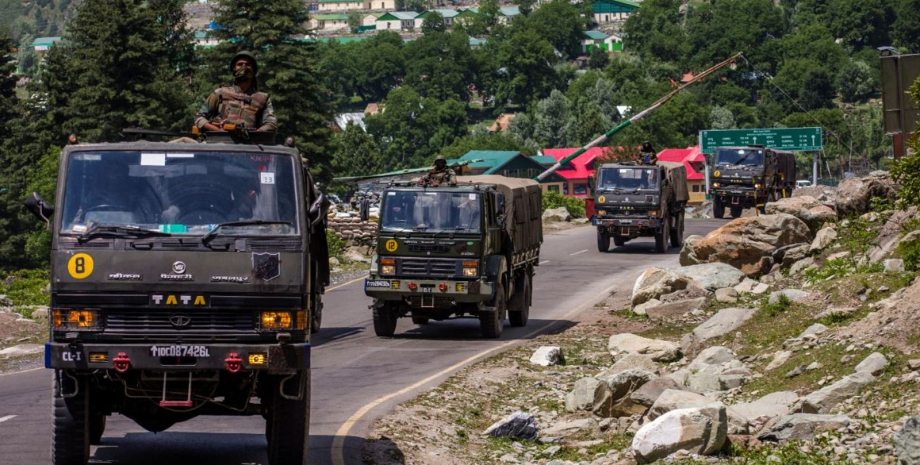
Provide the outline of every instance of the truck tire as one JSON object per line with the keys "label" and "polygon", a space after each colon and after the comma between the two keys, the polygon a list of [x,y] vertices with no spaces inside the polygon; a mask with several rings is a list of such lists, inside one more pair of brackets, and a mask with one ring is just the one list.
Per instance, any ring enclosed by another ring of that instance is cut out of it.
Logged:
{"label": "truck tire", "polygon": [[487,338],[495,339],[501,336],[503,329],[504,314],[506,310],[505,294],[502,285],[498,284],[496,289],[495,298],[492,304],[493,309],[488,311],[479,311],[480,330],[482,337]]}
{"label": "truck tire", "polygon": [[599,252],[607,252],[609,249],[610,237],[609,233],[606,228],[597,228],[597,247]]}
{"label": "truck tire", "polygon": [[[271,386],[273,393],[270,403],[271,409],[268,415],[266,428],[268,440],[269,465],[305,465],[308,457],[307,453],[309,438],[310,408],[310,371],[298,372],[303,397],[299,400],[287,399],[279,394],[279,388],[284,376],[273,376]],[[293,394],[293,388],[297,380],[296,376],[285,383],[285,391]]]}
{"label": "truck tire", "polygon": [[661,253],[666,253],[668,249],[668,245],[669,227],[669,218],[665,217],[663,223],[659,228],[655,235],[655,248],[656,252]]}
{"label": "truck tire", "polygon": [[739,218],[742,214],[743,209],[739,206],[731,206],[730,209],[730,214],[732,218]]}
{"label": "truck tire", "polygon": [[378,337],[391,337],[394,335],[398,318],[394,306],[388,303],[382,304],[384,305],[374,306],[372,315],[375,333]]}
{"label": "truck tire", "polygon": [[682,212],[671,218],[670,239],[670,245],[673,247],[681,247],[683,243],[684,227],[684,213]]}
{"label": "truck tire", "polygon": [[413,323],[420,326],[427,325],[429,322],[429,318],[417,316],[413,316],[411,319]]}
{"label": "truck tire", "polygon": [[509,322],[512,327],[523,327],[527,324],[529,317],[530,300],[532,289],[532,281],[531,274],[528,270],[524,270],[521,274],[519,286],[516,286],[516,291],[509,306],[508,314]]}
{"label": "truck tire", "polygon": [[626,241],[623,237],[618,235],[614,235],[612,239],[615,246],[619,247],[625,245]]}
{"label": "truck tire", "polygon": [[99,445],[105,430],[107,419],[107,415],[100,413],[92,413],[89,419],[88,426],[89,424],[90,445]]}
{"label": "truck tire", "polygon": [[[70,377],[60,370],[56,370],[53,383],[53,402],[52,411],[53,415],[52,436],[52,465],[83,465],[87,463],[89,457],[90,447],[89,408],[90,404],[89,387],[86,381]],[[63,393],[73,393],[76,389],[76,396],[64,398]]]}
{"label": "truck tire", "polygon": [[724,218],[725,208],[724,204],[722,202],[720,197],[713,197],[713,204],[712,202],[713,210],[713,214],[714,218],[719,219]]}
{"label": "truck tire", "polygon": [[[317,332],[321,329],[323,304],[320,300],[313,302],[313,311],[311,311],[310,333],[313,334]],[[321,296],[316,296],[317,299],[321,299]]]}

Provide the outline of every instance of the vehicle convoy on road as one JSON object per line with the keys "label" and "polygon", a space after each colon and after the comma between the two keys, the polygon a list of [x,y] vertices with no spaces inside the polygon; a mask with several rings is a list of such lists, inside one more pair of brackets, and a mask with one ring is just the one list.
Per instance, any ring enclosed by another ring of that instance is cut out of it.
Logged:
{"label": "vehicle convoy on road", "polygon": [[713,212],[714,218],[723,218],[726,206],[730,209],[731,218],[739,218],[745,208],[757,208],[764,214],[766,203],[790,196],[796,186],[796,171],[794,153],[785,151],[780,151],[752,145],[743,147],[722,147],[715,150],[713,161],[713,173],[710,181],[709,192],[712,197]]}
{"label": "vehicle convoy on road", "polygon": [[668,239],[673,247],[680,247],[683,241],[685,209],[689,197],[687,186],[685,166],[681,163],[659,162],[655,165],[617,164],[603,164],[598,171],[594,190],[597,234],[597,244],[599,252],[608,252],[611,238],[616,246],[621,246],[631,239],[650,236],[655,238],[655,251],[662,253],[668,252]]}
{"label": "vehicle convoy on road", "polygon": [[398,318],[410,316],[414,324],[425,325],[430,321],[469,317],[478,318],[482,337],[497,338],[501,336],[506,312],[512,326],[521,327],[527,324],[532,297],[532,281],[542,242],[542,191],[535,181],[501,176],[461,176],[455,185],[443,184],[437,187],[426,187],[413,183],[391,184],[383,193],[378,235],[378,250],[365,283],[365,293],[373,299],[372,309],[375,334],[387,338],[394,334]]}
{"label": "vehicle convoy on road", "polygon": [[54,369],[52,461],[56,465],[86,464],[92,444],[99,443],[109,414],[121,413],[152,433],[199,415],[262,415],[266,420],[269,464],[302,464],[306,462],[310,415],[310,332],[320,326],[322,292],[329,281],[325,229],[325,201],[296,149],[282,146],[145,142],[68,145],[61,156],[56,209],[34,194],[25,202],[31,211],[47,221],[52,230],[50,341],[45,346],[45,367]]}

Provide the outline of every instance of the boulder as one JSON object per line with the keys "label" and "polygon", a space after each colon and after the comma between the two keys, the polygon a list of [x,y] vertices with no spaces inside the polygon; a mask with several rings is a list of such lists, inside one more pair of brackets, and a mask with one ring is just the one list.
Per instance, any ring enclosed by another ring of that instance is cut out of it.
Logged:
{"label": "boulder", "polygon": [[721,346],[712,346],[700,352],[688,366],[687,368],[691,370],[699,370],[704,368],[708,365],[721,365],[737,359],[736,355],[728,348]]}
{"label": "boulder", "polygon": [[651,299],[641,304],[637,305],[633,307],[633,312],[638,315],[647,315],[647,309],[661,304],[661,301],[657,299]]}
{"label": "boulder", "polygon": [[769,290],[770,287],[769,284],[763,283],[759,283],[752,289],[751,293],[755,294],[756,295],[760,295],[764,293]]}
{"label": "boulder", "polygon": [[777,214],[782,213],[791,215],[796,217],[803,221],[809,228],[813,234],[818,231],[822,224],[837,220],[837,215],[833,209],[821,203],[815,197],[805,195],[788,198],[784,198],[774,202],[766,203],[765,210],[767,214]]}
{"label": "boulder", "polygon": [[920,414],[907,420],[903,426],[894,436],[893,442],[895,451],[902,465],[920,465]]}
{"label": "boulder", "polygon": [[542,219],[543,222],[546,223],[569,222],[572,218],[566,207],[560,207],[551,209],[547,209],[543,212]]}
{"label": "boulder", "polygon": [[732,307],[721,310],[705,322],[696,327],[692,332],[684,336],[681,341],[681,347],[684,352],[689,353],[697,345],[714,338],[722,336],[738,328],[742,325],[756,313],[756,309]]}
{"label": "boulder", "polygon": [[633,306],[638,305],[652,299],[657,299],[663,295],[687,288],[689,281],[686,277],[681,276],[673,271],[659,268],[652,267],[645,270],[637,279],[633,287],[632,300]]}
{"label": "boulder", "polygon": [[781,391],[768,394],[754,401],[750,402],[736,404],[732,406],[734,410],[751,421],[764,417],[771,418],[789,414],[793,404],[800,398],[795,392],[787,391]]}
{"label": "boulder", "polygon": [[848,426],[850,422],[849,418],[843,415],[807,414],[798,413],[775,417],[768,422],[757,436],[759,440],[781,442],[792,440],[812,440],[816,434],[825,431],[833,431]]}
{"label": "boulder", "polygon": [[647,355],[643,355],[636,353],[628,353],[621,357],[609,368],[594,377],[599,379],[612,376],[625,371],[633,369],[639,369],[654,373],[657,373],[659,369],[658,365]]}
{"label": "boulder", "polygon": [[691,312],[704,306],[706,301],[705,297],[692,298],[679,300],[668,302],[660,302],[656,305],[650,305],[644,309],[646,315],[653,320],[667,319],[673,317],[683,315]]}
{"label": "boulder", "polygon": [[872,242],[872,247],[870,247],[867,253],[870,263],[877,263],[887,256],[896,249],[901,242],[908,241],[920,236],[920,231],[912,231],[902,237],[903,232],[908,229],[909,223],[918,219],[920,215],[916,206],[912,206],[905,210],[898,210],[892,213],[878,231],[878,235]]}
{"label": "boulder", "polygon": [[807,299],[810,295],[808,292],[796,289],[783,289],[785,290],[775,291],[771,293],[768,299],[769,303],[778,303],[781,295],[784,296],[793,302],[801,302]]}
{"label": "boulder", "polygon": [[681,356],[681,352],[678,346],[672,342],[650,339],[628,333],[622,333],[610,336],[608,343],[608,350],[615,357],[631,353],[643,355],[649,355],[654,361],[663,362],[668,362],[676,360]]}
{"label": "boulder", "polygon": [[772,264],[771,255],[777,248],[792,244],[812,241],[811,233],[808,227],[802,220],[787,214],[777,214],[775,215],[763,215],[751,218],[738,218],[711,232],[695,245],[693,252],[698,259],[705,262],[722,262],[739,269],[748,276],[755,276],[768,272]]}
{"label": "boulder", "polygon": [[678,268],[672,271],[690,280],[698,287],[714,292],[718,289],[734,286],[741,282],[744,277],[743,273],[733,266],[722,263],[715,262]]}
{"label": "boulder", "polygon": [[808,257],[811,244],[805,243],[803,244],[796,244],[778,249],[773,255],[774,262],[779,264],[784,268],[789,268],[795,263]]}
{"label": "boulder", "polygon": [[[706,405],[712,403],[712,400],[700,394],[687,390],[680,390],[668,389],[663,392],[660,395],[649,409],[646,415],[647,420],[653,420],[666,413],[675,410],[687,408],[698,408]],[[749,421],[742,415],[729,407],[727,410],[729,425],[729,434],[748,434]]]}
{"label": "boulder", "polygon": [[901,272],[905,271],[905,267],[903,259],[885,259],[883,265],[884,271],[889,272]]}
{"label": "boulder", "polygon": [[631,394],[656,377],[653,373],[639,369],[630,369],[611,376],[600,377],[600,381],[606,384],[609,395],[602,404],[594,406],[593,413],[601,417],[626,417],[636,414],[644,413],[647,407],[641,404],[635,403],[631,398]]}
{"label": "boulder", "polygon": [[592,377],[585,377],[576,381],[572,390],[565,396],[565,407],[567,412],[584,411],[591,411],[602,408],[605,404],[609,402],[610,393],[605,382]]}
{"label": "boulder", "polygon": [[726,288],[718,289],[715,293],[715,297],[718,302],[727,303],[736,303],[738,299],[738,292],[732,288],[728,287]]}
{"label": "boulder", "polygon": [[694,255],[693,249],[696,243],[703,239],[704,236],[694,235],[685,238],[679,257],[679,262],[681,266],[690,266],[700,264],[700,260]]}
{"label": "boulder", "polygon": [[543,430],[543,435],[548,437],[555,436],[566,436],[585,430],[594,430],[597,426],[597,422],[591,418],[586,418],[582,419],[579,419],[557,423],[548,428]]}
{"label": "boulder", "polygon": [[812,197],[823,204],[834,205],[836,198],[836,187],[817,185],[819,186],[813,186],[793,189],[792,197],[796,197],[807,196]]}
{"label": "boulder", "polygon": [[781,366],[791,357],[792,353],[791,351],[779,351],[774,354],[773,358],[769,364],[765,367],[764,371],[771,371]]}
{"label": "boulder", "polygon": [[841,217],[853,215],[860,215],[869,211],[871,199],[876,198],[895,200],[897,193],[897,186],[887,174],[880,174],[864,177],[854,177],[843,180],[837,187],[836,208],[837,214]]}
{"label": "boulder", "polygon": [[866,373],[872,376],[878,376],[883,372],[886,367],[888,362],[886,357],[882,354],[878,352],[874,352],[856,366],[854,371],[857,373]]}
{"label": "boulder", "polygon": [[706,407],[674,410],[645,425],[636,433],[632,442],[632,449],[638,463],[650,463],[681,450],[696,454],[711,455],[721,450],[727,437],[727,420],[725,406],[719,403],[714,403]]}
{"label": "boulder", "polygon": [[837,231],[831,226],[826,226],[817,233],[809,248],[809,253],[816,253],[827,248],[837,240]]}
{"label": "boulder", "polygon": [[647,407],[651,407],[664,391],[671,389],[681,391],[686,391],[693,392],[692,390],[678,383],[672,377],[659,377],[644,384],[630,395],[631,400],[636,404]]}
{"label": "boulder", "polygon": [[734,287],[735,291],[740,294],[749,293],[753,291],[754,287],[758,285],[758,281],[745,277],[739,284]]}
{"label": "boulder", "polygon": [[865,372],[858,372],[847,376],[806,396],[798,401],[792,409],[794,412],[809,413],[818,413],[822,414],[829,413],[832,408],[841,402],[846,400],[855,395],[865,386],[874,381],[874,377],[870,374]]}
{"label": "boulder", "polygon": [[535,424],[535,419],[532,415],[519,411],[517,411],[503,418],[486,429],[482,434],[498,438],[504,437],[527,440],[535,440],[539,434]]}
{"label": "boulder", "polygon": [[804,259],[797,261],[790,266],[789,271],[790,276],[794,276],[811,267],[816,263],[813,257],[809,257]]}
{"label": "boulder", "polygon": [[546,367],[562,364],[564,363],[564,359],[562,349],[557,346],[544,346],[537,349],[530,358],[530,363]]}

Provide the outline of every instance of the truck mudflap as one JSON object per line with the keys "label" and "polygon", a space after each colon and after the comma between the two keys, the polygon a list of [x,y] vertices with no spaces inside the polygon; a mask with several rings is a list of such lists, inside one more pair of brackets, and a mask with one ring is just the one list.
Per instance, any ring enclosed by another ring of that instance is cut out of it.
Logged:
{"label": "truck mudflap", "polygon": [[476,303],[492,299],[493,289],[492,283],[485,281],[467,281],[405,278],[394,279],[372,278],[365,278],[365,292],[367,296],[383,300],[403,300],[403,297],[418,296],[428,296],[452,299],[457,302]]}
{"label": "truck mudflap", "polygon": [[307,343],[269,344],[212,344],[178,343],[118,344],[45,343],[45,368],[86,370],[111,369],[121,372],[132,370],[154,370],[177,371],[204,370],[226,370],[234,373],[242,370],[263,371],[278,374],[291,373],[310,368],[311,345]]}

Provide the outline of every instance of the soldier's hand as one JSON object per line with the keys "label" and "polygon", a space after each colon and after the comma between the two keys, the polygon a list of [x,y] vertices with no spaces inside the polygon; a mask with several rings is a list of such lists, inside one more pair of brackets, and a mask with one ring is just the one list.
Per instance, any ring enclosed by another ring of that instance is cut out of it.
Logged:
{"label": "soldier's hand", "polygon": [[203,125],[203,129],[207,131],[213,131],[211,132],[219,131],[223,131],[220,127],[214,124],[210,123],[206,123]]}

